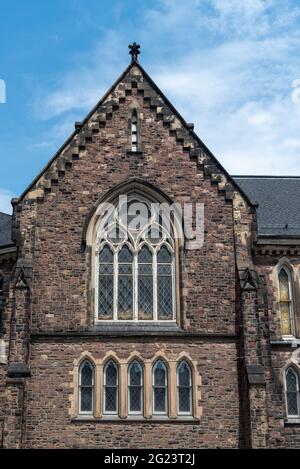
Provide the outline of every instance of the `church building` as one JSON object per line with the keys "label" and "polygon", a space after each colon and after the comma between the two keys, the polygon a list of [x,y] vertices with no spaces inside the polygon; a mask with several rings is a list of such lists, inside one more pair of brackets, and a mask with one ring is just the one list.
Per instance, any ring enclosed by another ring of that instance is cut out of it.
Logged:
{"label": "church building", "polygon": [[300,448],[300,177],[231,176],[161,91],[139,63],[140,45],[130,45],[131,60],[127,68],[82,122],[76,122],[74,132],[21,195],[12,200],[13,215],[0,213],[0,448]]}

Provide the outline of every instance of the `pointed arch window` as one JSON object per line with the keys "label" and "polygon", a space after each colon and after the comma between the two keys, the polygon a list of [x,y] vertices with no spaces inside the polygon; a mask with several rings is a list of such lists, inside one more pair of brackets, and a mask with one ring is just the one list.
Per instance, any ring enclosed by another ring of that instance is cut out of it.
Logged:
{"label": "pointed arch window", "polygon": [[108,414],[110,415],[118,413],[119,391],[118,393],[119,385],[119,377],[118,368],[116,364],[112,359],[106,365],[104,369],[104,414]]}
{"label": "pointed arch window", "polygon": [[150,201],[143,197],[131,195],[126,197],[126,206],[120,204],[112,206],[114,209],[107,218],[103,218],[98,228],[96,254],[96,283],[95,287],[96,309],[96,320],[147,321],[176,321],[175,284],[176,266],[176,255],[174,233],[172,223],[167,230],[163,225],[161,215],[153,211]]}
{"label": "pointed arch window", "polygon": [[79,371],[79,413],[84,414],[93,414],[94,390],[94,368],[92,364],[86,359],[81,365]]}
{"label": "pointed arch window", "polygon": [[128,371],[128,414],[143,414],[143,369],[138,361],[133,361],[130,365]]}
{"label": "pointed arch window", "polygon": [[137,152],[138,148],[138,122],[137,113],[135,109],[134,109],[132,114],[131,121],[131,151],[133,152]]}
{"label": "pointed arch window", "polygon": [[285,380],[286,398],[287,412],[287,416],[293,418],[300,418],[300,403],[299,380],[299,376],[293,368],[289,366],[285,373]]}
{"label": "pointed arch window", "polygon": [[152,376],[153,384],[153,414],[167,414],[168,410],[168,374],[167,369],[163,361],[159,359],[155,364],[153,368],[153,378]]}
{"label": "pointed arch window", "polygon": [[278,275],[279,287],[280,308],[281,320],[281,324],[282,332],[283,336],[295,336],[295,327],[293,301],[293,297],[291,277],[291,273],[287,267],[283,266],[280,270]]}
{"label": "pointed arch window", "polygon": [[178,414],[187,415],[192,414],[192,374],[190,366],[186,361],[181,361],[177,368],[177,394],[178,410]]}

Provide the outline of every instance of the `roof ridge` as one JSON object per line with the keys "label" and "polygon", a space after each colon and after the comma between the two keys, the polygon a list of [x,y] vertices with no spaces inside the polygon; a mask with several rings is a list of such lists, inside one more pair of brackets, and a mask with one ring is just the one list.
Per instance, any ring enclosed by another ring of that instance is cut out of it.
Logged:
{"label": "roof ridge", "polygon": [[231,175],[232,178],[262,178],[284,179],[300,179],[300,174],[299,176],[291,175],[281,175],[283,176],[275,175]]}

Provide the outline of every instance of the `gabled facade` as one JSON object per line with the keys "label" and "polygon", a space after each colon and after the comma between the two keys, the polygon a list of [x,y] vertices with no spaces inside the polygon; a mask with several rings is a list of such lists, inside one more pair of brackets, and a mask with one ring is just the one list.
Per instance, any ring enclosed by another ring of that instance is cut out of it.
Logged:
{"label": "gabled facade", "polygon": [[[300,227],[293,230],[292,237],[275,238],[257,228],[257,214],[261,217],[254,195],[241,177],[231,177],[144,71],[133,53],[133,60],[122,75],[82,123],[76,123],[74,132],[49,163],[20,197],[13,200],[12,241],[0,245],[1,298],[0,433],[4,448],[93,448],[154,448],[216,448],[300,446],[299,355],[297,351],[299,332],[299,305]],[[167,215],[166,207],[201,206],[202,236],[200,246],[195,246],[187,234],[187,221],[180,218],[178,211]],[[125,212],[130,218],[138,202],[146,209],[138,228],[124,224],[119,196],[127,198]],[[153,204],[161,204],[170,223],[169,231],[151,211]],[[159,236],[148,236],[152,228]],[[116,209],[111,214],[107,207]]]}

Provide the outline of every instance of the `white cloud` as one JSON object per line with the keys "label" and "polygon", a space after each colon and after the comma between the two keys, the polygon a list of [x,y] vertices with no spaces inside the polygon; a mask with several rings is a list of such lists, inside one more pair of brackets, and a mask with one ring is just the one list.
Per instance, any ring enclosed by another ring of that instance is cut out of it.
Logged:
{"label": "white cloud", "polygon": [[[187,121],[194,122],[197,133],[217,156],[229,172],[292,174],[300,172],[299,144],[300,106],[293,97],[299,91],[291,86],[300,77],[299,30],[296,26],[300,10],[289,1],[269,0],[185,0],[158,0],[142,11],[138,33],[148,64],[142,63],[160,87]],[[127,44],[125,31],[106,31],[102,40],[96,43],[90,53],[76,58],[73,70],[58,79],[55,88],[39,97],[36,107],[39,117],[44,119],[55,118],[55,123],[49,133],[51,143],[61,143],[60,137],[67,137],[67,130],[73,128],[74,120],[79,120],[95,104],[126,66],[119,63],[119,57],[126,59],[124,48]]]}
{"label": "white cloud", "polygon": [[6,189],[0,188],[0,212],[11,214],[12,212],[12,207],[10,202],[14,195],[12,192]]}

